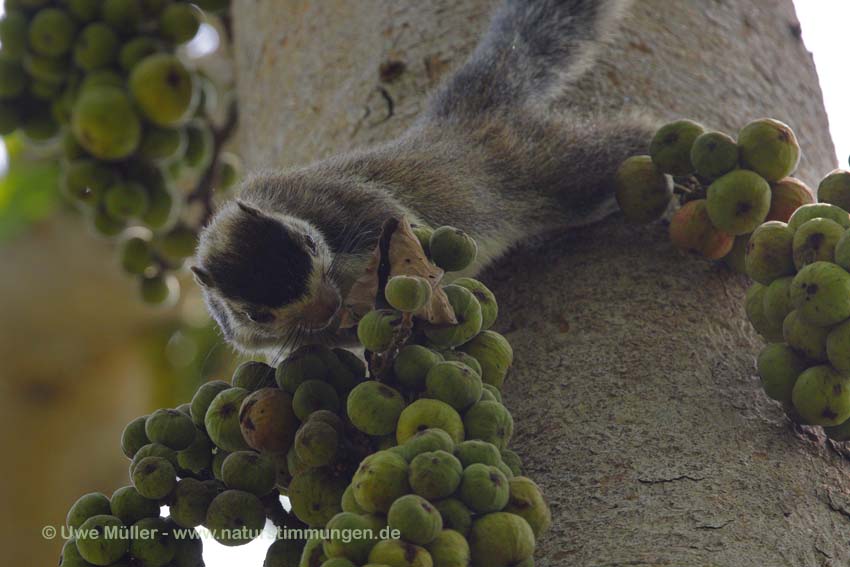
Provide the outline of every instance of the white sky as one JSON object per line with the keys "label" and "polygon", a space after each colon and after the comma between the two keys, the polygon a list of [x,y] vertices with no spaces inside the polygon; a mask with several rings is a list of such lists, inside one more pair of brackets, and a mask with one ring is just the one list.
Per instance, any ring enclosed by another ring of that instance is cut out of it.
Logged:
{"label": "white sky", "polygon": [[839,166],[847,170],[850,153],[850,69],[847,58],[848,25],[850,25],[850,0],[794,0],[805,44],[813,54],[829,119],[831,133],[838,157]]}

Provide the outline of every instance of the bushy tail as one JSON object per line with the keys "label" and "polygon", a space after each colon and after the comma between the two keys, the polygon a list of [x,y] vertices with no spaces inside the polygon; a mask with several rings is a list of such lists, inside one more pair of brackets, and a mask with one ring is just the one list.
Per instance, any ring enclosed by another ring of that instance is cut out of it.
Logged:
{"label": "bushy tail", "polygon": [[446,118],[471,116],[510,105],[524,105],[531,108],[545,108],[578,80],[591,64],[600,43],[615,27],[631,0],[507,0],[494,16],[489,29],[467,62],[460,68],[434,97],[431,110],[437,117]]}

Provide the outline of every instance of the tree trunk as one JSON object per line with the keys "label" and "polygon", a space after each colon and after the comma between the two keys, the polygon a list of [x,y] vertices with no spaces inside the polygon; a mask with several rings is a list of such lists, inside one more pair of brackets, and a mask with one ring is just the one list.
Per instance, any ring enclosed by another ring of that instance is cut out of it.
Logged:
{"label": "tree trunk", "polygon": [[[717,265],[674,252],[662,223],[635,229],[614,218],[533,250],[523,250],[503,260],[485,274],[503,305],[499,325],[514,346],[517,362],[504,392],[518,429],[513,444],[525,460],[528,475],[542,484],[554,510],[554,529],[540,541],[537,565],[838,565],[850,558],[850,486],[847,463],[840,450],[813,431],[793,427],[760,390],[753,360],[761,344],[742,315],[746,280]],[[240,131],[242,151],[252,169],[298,164],[399,134],[422,107],[426,94],[449,69],[463,61],[486,24],[494,3],[481,0],[375,1],[236,0],[235,5],[236,56],[242,121]],[[663,119],[686,116],[732,133],[750,119],[770,115],[788,121],[798,133],[805,154],[798,175],[812,184],[835,163],[813,62],[801,40],[791,0],[675,2],[648,0],[636,4],[594,71],[583,81],[570,104],[592,111],[621,108],[645,109]]]}

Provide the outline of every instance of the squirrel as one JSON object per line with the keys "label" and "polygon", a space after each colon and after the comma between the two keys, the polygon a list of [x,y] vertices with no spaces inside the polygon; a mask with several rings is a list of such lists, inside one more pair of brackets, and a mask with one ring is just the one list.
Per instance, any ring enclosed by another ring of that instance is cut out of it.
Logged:
{"label": "squirrel", "polygon": [[554,108],[591,66],[602,39],[614,30],[630,0],[506,0],[495,12],[489,28],[467,61],[432,94],[425,110],[399,138],[377,146],[337,156],[301,168],[252,174],[244,181],[238,197],[222,205],[200,235],[195,265],[191,269],[204,294],[207,306],[227,341],[244,352],[280,356],[289,348],[308,342],[343,343],[347,337],[338,327],[340,304],[356,278],[362,274],[387,218],[407,216],[412,224],[433,227],[449,225],[467,232],[480,245],[476,261],[463,275],[472,275],[519,243],[600,220],[615,211],[612,182],[617,167],[627,156],[645,152],[653,130],[648,120],[638,117],[585,116]]}

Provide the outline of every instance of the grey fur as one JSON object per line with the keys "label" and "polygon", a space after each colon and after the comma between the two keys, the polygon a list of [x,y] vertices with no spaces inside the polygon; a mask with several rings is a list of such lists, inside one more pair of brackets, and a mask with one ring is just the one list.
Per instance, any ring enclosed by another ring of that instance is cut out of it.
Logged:
{"label": "grey fur", "polygon": [[[611,178],[618,164],[631,154],[645,152],[652,129],[650,122],[636,117],[582,116],[553,111],[553,106],[588,67],[601,38],[612,30],[627,0],[507,0],[494,16],[491,27],[470,58],[432,98],[429,107],[404,135],[383,145],[335,157],[299,169],[254,175],[245,182],[240,198],[265,213],[316,234],[326,255],[335,266],[326,276],[342,297],[362,270],[385,218],[404,214],[430,226],[450,225],[463,229],[479,241],[480,256],[468,273],[473,273],[524,240],[595,221],[614,211]],[[281,342],[291,333],[282,325],[274,329],[238,329],[248,323],[226,310],[229,301],[207,285],[208,306],[236,345],[247,350],[266,349],[276,336]],[[235,233],[240,221],[238,207],[225,207],[202,234],[198,260],[201,268],[228,254],[228,233]],[[255,335],[270,338],[250,342]],[[324,341],[331,330],[318,334]],[[291,274],[304,280],[308,274]]]}

